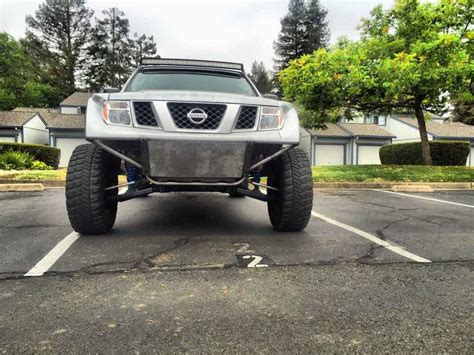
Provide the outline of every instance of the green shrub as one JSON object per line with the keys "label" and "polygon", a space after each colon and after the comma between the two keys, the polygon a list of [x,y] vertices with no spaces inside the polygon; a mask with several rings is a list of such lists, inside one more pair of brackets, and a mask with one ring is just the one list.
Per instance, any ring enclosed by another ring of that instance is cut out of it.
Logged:
{"label": "green shrub", "polygon": [[[433,165],[442,166],[465,166],[470,152],[470,143],[459,141],[433,141],[429,142]],[[385,145],[379,151],[380,160],[382,164],[401,165],[423,165],[421,142],[415,142],[413,143],[404,143]]]}
{"label": "green shrub", "polygon": [[16,170],[21,170],[28,169],[32,166],[34,157],[30,154],[25,152],[13,151],[8,151],[0,155],[0,169],[9,170],[15,169]]}
{"label": "green shrub", "polygon": [[31,165],[30,168],[32,170],[53,170],[53,168],[45,163],[41,161],[35,160],[34,160]]}
{"label": "green shrub", "polygon": [[43,145],[35,144],[14,143],[0,142],[0,154],[9,151],[14,151],[25,152],[31,155],[34,160],[38,160],[55,169],[58,167],[60,156],[60,149]]}

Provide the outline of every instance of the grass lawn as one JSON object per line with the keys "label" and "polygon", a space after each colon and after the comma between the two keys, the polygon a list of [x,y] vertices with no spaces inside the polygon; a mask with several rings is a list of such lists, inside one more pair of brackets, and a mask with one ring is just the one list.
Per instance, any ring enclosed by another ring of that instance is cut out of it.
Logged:
{"label": "grass lawn", "polygon": [[56,170],[42,170],[8,171],[0,171],[0,179],[26,180],[65,180],[66,174],[66,169],[60,169]]}
{"label": "grass lawn", "polygon": [[370,165],[343,165],[341,166],[318,166],[312,167],[313,182],[383,182],[387,181],[414,182],[474,182],[474,167],[446,166],[426,166]]}
{"label": "grass lawn", "polygon": [[[3,178],[3,180],[47,180],[64,181],[66,177],[66,168],[55,170],[40,170],[18,171],[0,171],[0,182]],[[123,175],[119,175],[119,182],[122,183],[126,182],[126,177]]]}
{"label": "grass lawn", "polygon": [[[414,182],[474,182],[474,168],[465,167],[437,166],[428,167],[424,166],[406,166],[384,165],[345,165],[341,166],[322,166],[312,167],[313,182],[393,182],[397,181]],[[66,173],[66,169],[60,169],[56,170],[9,171],[0,171],[0,179],[17,180],[65,180]],[[126,182],[125,176],[119,176],[120,183]]]}

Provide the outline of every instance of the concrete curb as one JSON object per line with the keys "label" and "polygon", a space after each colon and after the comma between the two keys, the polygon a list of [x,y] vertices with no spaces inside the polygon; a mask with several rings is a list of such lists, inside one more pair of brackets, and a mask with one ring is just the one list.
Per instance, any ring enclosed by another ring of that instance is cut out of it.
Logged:
{"label": "concrete curb", "polygon": [[10,184],[0,184],[0,192],[25,192],[42,191],[45,189],[44,185],[40,183],[14,183]]}
{"label": "concrete curb", "polygon": [[474,189],[474,182],[465,182],[461,183],[457,182],[456,183],[452,182],[313,182],[313,188],[318,189],[390,189],[394,186],[413,186],[414,189],[418,186],[428,186],[435,190],[469,190]]}
{"label": "concrete curb", "polygon": [[396,185],[392,186],[391,191],[396,192],[434,192],[434,190],[431,186],[427,185]]}
{"label": "concrete curb", "polygon": [[22,180],[6,179],[4,180],[0,179],[0,184],[35,184],[35,183],[44,185],[44,187],[65,187],[65,181],[63,180]]}

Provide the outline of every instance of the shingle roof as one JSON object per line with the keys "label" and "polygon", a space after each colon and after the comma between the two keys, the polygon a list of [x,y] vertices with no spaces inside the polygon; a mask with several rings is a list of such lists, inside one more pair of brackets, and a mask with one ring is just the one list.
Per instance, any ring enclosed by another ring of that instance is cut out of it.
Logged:
{"label": "shingle roof", "polygon": [[61,114],[57,112],[51,112],[47,113],[42,113],[41,115],[47,123],[47,128],[52,128],[52,129],[56,128],[63,129],[84,129],[86,120],[85,119],[85,115],[81,114],[74,115],[68,114]]}
{"label": "shingle roof", "polygon": [[4,111],[0,111],[0,127],[20,127],[29,120],[37,114],[36,112],[22,112]]}
{"label": "shingle roof", "polygon": [[339,126],[346,130],[354,136],[357,137],[385,137],[389,138],[391,137],[395,137],[393,134],[375,124],[353,123],[340,123]]}
{"label": "shingle roof", "polygon": [[53,108],[45,108],[27,107],[18,107],[14,109],[11,111],[16,112],[36,112],[42,114],[42,113],[55,112],[59,112],[59,109]]}
{"label": "shingle roof", "polygon": [[[426,121],[427,132],[432,135],[439,138],[467,138],[474,139],[474,127],[464,124],[460,122],[450,123],[439,123]],[[418,124],[416,119],[411,117],[405,116],[394,116],[393,118],[405,123],[418,129]]]}
{"label": "shingle roof", "polygon": [[351,135],[336,124],[332,123],[326,123],[327,129],[312,129],[308,130],[312,136],[323,137],[351,137]]}
{"label": "shingle roof", "polygon": [[47,128],[76,129],[85,129],[85,114],[61,114],[58,109],[48,108],[40,108],[22,107],[18,107],[11,112],[18,113],[39,113],[41,117],[42,117],[46,124]]}
{"label": "shingle roof", "polygon": [[93,95],[92,93],[84,92],[75,92],[72,94],[60,103],[60,106],[74,106],[79,107],[77,106],[85,107],[87,106],[87,102],[89,98]]}

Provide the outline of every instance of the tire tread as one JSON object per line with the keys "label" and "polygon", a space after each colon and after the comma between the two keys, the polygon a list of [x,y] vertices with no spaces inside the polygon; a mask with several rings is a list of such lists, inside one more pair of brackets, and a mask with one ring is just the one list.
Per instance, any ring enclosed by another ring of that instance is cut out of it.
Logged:
{"label": "tire tread", "polygon": [[[112,227],[115,221],[117,207],[117,203],[109,203],[106,209],[104,197],[104,190],[106,186],[106,173],[114,174],[114,171],[107,171],[110,164],[114,162],[115,158],[108,155],[106,152],[92,144],[84,144],[76,147],[70,159],[67,171],[66,184],[66,204],[68,215],[71,225],[76,232],[83,234],[102,234],[108,232]],[[117,181],[117,177],[112,176],[112,180]]]}
{"label": "tire tread", "polygon": [[313,194],[312,177],[310,164],[305,152],[299,148],[293,148],[280,156],[277,166],[279,177],[278,181],[279,189],[277,196],[278,202],[268,204],[270,219],[275,229],[279,231],[300,231],[304,229],[308,223],[311,216],[313,201]]}

